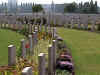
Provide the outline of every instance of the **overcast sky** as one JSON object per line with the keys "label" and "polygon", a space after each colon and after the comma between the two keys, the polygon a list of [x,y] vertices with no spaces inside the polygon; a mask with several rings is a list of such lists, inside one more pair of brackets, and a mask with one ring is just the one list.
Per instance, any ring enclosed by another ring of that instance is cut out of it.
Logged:
{"label": "overcast sky", "polygon": [[[18,3],[24,2],[22,3],[28,2],[32,2],[44,4],[49,4],[53,1],[51,0],[18,0]],[[82,2],[91,1],[89,0],[53,0],[55,4],[56,2],[58,4],[65,3],[69,3],[74,1],[80,3],[78,2],[84,1]],[[7,2],[9,0],[0,0],[1,4],[3,2]],[[98,5],[100,6],[100,0],[92,0],[94,1],[98,1]]]}

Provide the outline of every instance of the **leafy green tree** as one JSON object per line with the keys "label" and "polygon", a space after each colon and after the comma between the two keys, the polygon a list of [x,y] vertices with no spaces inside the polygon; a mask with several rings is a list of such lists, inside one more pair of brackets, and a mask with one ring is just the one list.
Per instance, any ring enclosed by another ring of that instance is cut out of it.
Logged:
{"label": "leafy green tree", "polygon": [[82,2],[78,4],[74,2],[66,5],[64,11],[65,12],[78,13],[86,13],[90,14],[90,13],[94,14],[98,13],[98,8],[97,1],[93,2],[93,0],[92,0],[89,2],[82,3]]}
{"label": "leafy green tree", "polygon": [[[32,10],[34,16],[35,16],[34,14],[35,12],[37,17],[38,15],[38,13],[43,11],[43,9],[42,5],[39,4],[35,5],[33,3]],[[37,18],[37,20],[38,20],[38,19]]]}
{"label": "leafy green tree", "polygon": [[43,11],[43,9],[42,5],[38,4],[37,5],[33,5],[32,7],[32,11],[33,13],[37,13]]}
{"label": "leafy green tree", "polygon": [[77,8],[77,5],[74,1],[73,3],[67,4],[64,9],[64,12],[72,12],[70,13],[75,12],[76,12]]}

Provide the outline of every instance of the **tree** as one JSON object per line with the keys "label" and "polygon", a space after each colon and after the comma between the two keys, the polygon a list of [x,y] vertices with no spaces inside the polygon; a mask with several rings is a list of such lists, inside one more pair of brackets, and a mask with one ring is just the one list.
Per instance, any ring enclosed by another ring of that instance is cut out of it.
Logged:
{"label": "tree", "polygon": [[82,2],[78,4],[74,2],[66,5],[64,9],[64,12],[70,12],[73,13],[71,12],[76,13],[86,13],[90,14],[90,13],[94,14],[98,13],[98,8],[97,1],[93,2],[93,0],[92,0],[89,2],[82,3]]}
{"label": "tree", "polygon": [[43,9],[42,5],[38,4],[37,5],[33,5],[32,7],[32,11],[33,13],[37,13],[43,11]]}
{"label": "tree", "polygon": [[91,11],[90,10],[90,6],[89,2],[85,2],[83,7],[82,12],[86,13],[90,13]]}
{"label": "tree", "polygon": [[65,12],[71,12],[71,13],[76,11],[77,9],[78,8],[76,3],[74,2],[72,3],[71,3],[65,6],[64,11]]}
{"label": "tree", "polygon": [[83,11],[81,12],[86,13],[90,13],[95,14],[93,13],[98,13],[98,7],[97,2],[96,0],[94,4],[93,0],[89,1],[91,2],[85,2],[83,6]]}
{"label": "tree", "polygon": [[[38,12],[42,12],[43,10],[42,4],[41,6],[40,4],[34,5],[33,3],[32,10],[33,14],[36,13],[38,17]],[[35,21],[36,21],[36,20],[35,19]]]}

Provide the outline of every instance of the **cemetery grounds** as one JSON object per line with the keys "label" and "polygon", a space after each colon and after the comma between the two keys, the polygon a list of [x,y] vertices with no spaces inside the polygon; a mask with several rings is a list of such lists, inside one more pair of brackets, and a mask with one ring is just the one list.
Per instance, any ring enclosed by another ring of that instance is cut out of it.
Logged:
{"label": "cemetery grounds", "polygon": [[[100,47],[99,45],[100,37],[99,39],[100,35],[98,33],[85,31],[71,29],[61,28],[57,28],[58,33],[64,40],[71,51],[75,65],[75,69],[76,75],[100,75],[100,68],[99,70],[100,64],[99,65],[100,61],[99,58],[100,56],[100,50],[99,52]],[[8,57],[7,53],[8,52],[7,50],[7,46],[11,44],[15,44],[13,45],[17,46],[17,49],[19,48],[18,46],[20,46],[20,39],[26,38],[24,36],[17,33],[9,30],[1,29],[0,32],[0,36],[1,34],[0,39],[1,39],[0,42],[1,50],[0,54],[1,52],[0,56],[2,56],[0,60],[3,62],[0,62],[0,65],[4,65],[7,64],[7,55]],[[44,53],[47,53],[46,49],[47,51],[49,43],[47,40],[45,41],[41,40],[40,42],[39,40],[39,43],[36,49],[40,53],[42,49]],[[37,62],[37,58],[38,54],[36,51],[35,55],[36,54],[34,58]],[[48,60],[47,58],[49,57],[46,57],[46,60]],[[10,39],[9,37],[10,35]],[[5,57],[5,61],[4,59]],[[36,72],[35,74],[37,74]]]}

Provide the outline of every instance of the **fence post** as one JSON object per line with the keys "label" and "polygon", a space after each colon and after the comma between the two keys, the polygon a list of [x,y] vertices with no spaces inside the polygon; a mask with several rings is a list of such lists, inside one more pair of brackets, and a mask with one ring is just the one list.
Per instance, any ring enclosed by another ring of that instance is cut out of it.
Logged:
{"label": "fence post", "polygon": [[26,52],[25,43],[25,39],[22,39],[21,42],[21,46],[22,54],[22,58],[26,58]]}
{"label": "fence post", "polygon": [[22,70],[22,74],[20,75],[33,75],[32,71],[32,67],[27,67]]}
{"label": "fence post", "polygon": [[45,75],[46,71],[45,70],[45,54],[44,53],[40,53],[38,56],[38,61],[39,59],[38,64],[39,62],[39,68],[38,66],[39,70],[39,75]]}
{"label": "fence post", "polygon": [[53,73],[54,70],[53,63],[53,50],[52,45],[49,45],[48,50],[48,75],[54,75],[54,71]]}
{"label": "fence post", "polygon": [[8,48],[8,66],[12,66],[16,64],[16,49],[14,45],[9,45]]}
{"label": "fence post", "polygon": [[32,35],[29,35],[29,44],[30,52],[29,50],[31,56],[33,53],[33,46]]}

